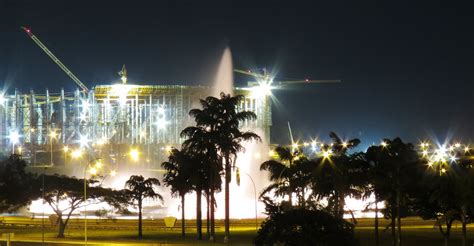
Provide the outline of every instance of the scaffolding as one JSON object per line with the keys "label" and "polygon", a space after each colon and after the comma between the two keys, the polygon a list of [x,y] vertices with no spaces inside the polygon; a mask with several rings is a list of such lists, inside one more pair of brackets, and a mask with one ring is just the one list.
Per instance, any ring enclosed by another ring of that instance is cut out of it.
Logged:
{"label": "scaffolding", "polygon": [[[183,140],[180,135],[181,130],[195,122],[187,113],[193,108],[199,107],[199,100],[213,94],[212,87],[172,85],[135,85],[122,83],[111,85],[99,85],[88,91],[65,92],[62,88],[59,92],[52,93],[46,89],[44,94],[38,94],[32,91],[22,94],[16,89],[12,95],[3,95],[0,99],[0,145],[5,155],[12,152],[21,153],[33,166],[46,164],[63,165],[67,160],[67,155],[59,152],[80,148],[87,149],[89,155],[95,157],[108,158],[110,162],[116,162],[124,159],[130,148],[136,148],[140,150],[149,168],[157,167],[166,157],[170,147],[180,145]],[[234,94],[245,95],[237,110],[248,110],[256,113],[258,120],[244,123],[242,127],[254,130],[258,129],[264,139],[269,139],[271,123],[271,101],[269,96],[255,99],[247,88],[235,88]],[[48,158],[50,153],[54,157]]]}

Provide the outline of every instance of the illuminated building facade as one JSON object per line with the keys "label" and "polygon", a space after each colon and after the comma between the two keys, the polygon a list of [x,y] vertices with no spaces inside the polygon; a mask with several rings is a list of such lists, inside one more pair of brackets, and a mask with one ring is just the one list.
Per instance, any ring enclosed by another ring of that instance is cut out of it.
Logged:
{"label": "illuminated building facade", "polygon": [[[200,107],[199,100],[213,94],[212,87],[171,85],[135,85],[123,83],[111,85],[98,85],[88,92],[78,91],[68,93],[63,90],[52,93],[46,89],[45,94],[37,94],[33,91],[26,93],[15,92],[9,95],[3,95],[0,99],[0,146],[5,155],[12,152],[21,153],[33,166],[51,163],[63,165],[71,155],[67,153],[80,148],[92,158],[109,158],[113,161],[126,154],[133,148],[138,149],[141,157],[151,167],[157,167],[166,156],[166,151],[173,146],[179,146],[183,140],[179,133],[187,126],[193,125],[194,121],[188,114],[190,109]],[[257,113],[257,121],[245,122],[242,127],[254,130],[258,129],[263,138],[269,139],[271,122],[270,95],[256,96],[252,88],[235,88],[234,94],[244,95],[245,99],[239,104],[239,110],[249,110]]]}

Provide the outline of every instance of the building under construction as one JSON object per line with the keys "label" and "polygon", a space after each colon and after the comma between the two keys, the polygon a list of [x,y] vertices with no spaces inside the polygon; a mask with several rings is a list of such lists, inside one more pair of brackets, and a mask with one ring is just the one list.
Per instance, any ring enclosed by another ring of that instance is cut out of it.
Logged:
{"label": "building under construction", "polygon": [[[112,164],[119,164],[131,161],[143,163],[153,169],[164,160],[170,147],[179,147],[183,141],[179,133],[187,126],[193,125],[194,121],[187,113],[193,108],[200,107],[199,100],[210,95],[216,95],[215,88],[198,86],[168,85],[139,85],[127,84],[127,76],[125,65],[119,74],[121,78],[121,83],[110,85],[98,85],[89,90],[27,27],[21,27],[25,32],[76,84],[81,89],[71,92],[46,90],[39,93],[32,91],[0,95],[0,148],[6,155],[10,153],[21,153],[34,166],[60,166],[73,161],[101,158]],[[263,73],[250,71],[238,70],[233,71],[253,77],[257,81],[249,83],[247,88],[234,88],[234,94],[245,96],[238,106],[238,110],[253,111],[257,116],[257,120],[243,123],[242,127],[255,131],[265,140],[270,140],[271,114],[271,89],[275,86],[303,83],[339,82],[339,80],[312,80],[274,81],[274,77],[263,69]]]}
{"label": "building under construction", "polygon": [[[179,134],[185,127],[194,124],[194,120],[188,115],[190,109],[199,107],[199,100],[213,94],[213,89],[209,87],[173,85],[134,85],[121,83],[112,85],[99,85],[87,91],[66,92],[62,90],[58,92],[51,92],[47,90],[40,94],[33,91],[26,93],[15,92],[11,95],[5,95],[1,98],[0,113],[1,117],[0,124],[1,147],[6,153],[13,152],[20,153],[28,159],[32,165],[43,165],[48,164],[61,165],[74,156],[74,151],[82,150],[90,158],[110,158],[110,161],[123,160],[133,150],[140,155],[141,162],[149,162],[150,167],[161,162],[166,156],[166,151],[173,146],[179,146],[183,140]],[[270,97],[253,97],[251,90],[236,88],[234,93],[244,95],[245,99],[241,101],[238,110],[249,110],[257,113],[257,121],[244,122],[243,128],[260,129],[259,132],[265,139],[269,138],[271,122]]]}

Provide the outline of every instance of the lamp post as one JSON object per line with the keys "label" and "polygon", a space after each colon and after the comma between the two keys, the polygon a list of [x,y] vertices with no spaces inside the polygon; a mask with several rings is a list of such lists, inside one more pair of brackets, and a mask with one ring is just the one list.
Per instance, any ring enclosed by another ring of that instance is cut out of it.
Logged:
{"label": "lamp post", "polygon": [[45,202],[45,173],[47,168],[52,167],[51,165],[42,165],[44,166],[39,166],[37,167],[43,168],[42,179],[42,189],[41,187],[42,195],[42,245],[44,245],[45,237],[45,212],[44,208]]}
{"label": "lamp post", "polygon": [[[257,201],[257,191],[255,183],[251,175],[246,172],[241,172],[248,176],[252,183],[253,184],[255,200],[255,216],[256,230],[258,230],[258,216]],[[240,173],[240,169],[238,168],[237,167],[237,172]]]}

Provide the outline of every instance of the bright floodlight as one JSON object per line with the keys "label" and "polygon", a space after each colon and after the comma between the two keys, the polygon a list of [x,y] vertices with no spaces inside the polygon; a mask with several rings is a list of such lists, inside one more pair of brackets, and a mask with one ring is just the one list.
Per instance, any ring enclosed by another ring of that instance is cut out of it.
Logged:
{"label": "bright floodlight", "polygon": [[79,142],[82,148],[83,147],[88,146],[88,144],[90,141],[87,136],[81,135],[79,141]]}
{"label": "bright floodlight", "polygon": [[447,150],[445,146],[441,146],[435,151],[434,160],[434,161],[439,162],[446,162],[447,156],[448,158]]}
{"label": "bright floodlight", "polygon": [[297,149],[299,145],[297,144],[299,143],[293,143],[292,146],[293,149]]}
{"label": "bright floodlight", "polygon": [[168,121],[164,118],[158,118],[156,122],[156,125],[159,130],[161,130],[165,129],[168,124]]}
{"label": "bright floodlight", "polygon": [[51,130],[49,134],[49,136],[51,139],[55,139],[58,135],[55,131]]}
{"label": "bright floodlight", "polygon": [[97,168],[93,167],[92,166],[89,170],[89,173],[92,175],[96,175],[98,171]]}
{"label": "bright floodlight", "polygon": [[161,107],[158,107],[158,114],[163,115],[165,114],[165,110],[163,106],[159,106]]}
{"label": "bright floodlight", "polygon": [[110,173],[110,177],[111,175],[112,177],[116,176],[117,172],[114,170],[113,169]]}
{"label": "bright floodlight", "polygon": [[100,169],[103,167],[103,164],[101,160],[97,160],[95,164],[95,168]]}
{"label": "bright floodlight", "polygon": [[63,150],[66,154],[69,150],[69,147],[68,146],[64,146],[63,149]]}
{"label": "bright floodlight", "polygon": [[268,155],[271,157],[275,155],[276,154],[274,150],[269,150]]}
{"label": "bright floodlight", "polygon": [[9,138],[11,143],[15,145],[19,143],[20,137],[19,133],[16,131],[12,131],[11,133],[10,131]]}
{"label": "bright floodlight", "polygon": [[384,141],[382,141],[381,144],[382,147],[386,147],[389,145]]}
{"label": "bright floodlight", "polygon": [[271,87],[270,83],[266,82],[260,82],[258,86],[252,87],[250,88],[251,94],[250,96],[253,98],[263,98],[266,96],[271,95],[271,91],[272,87]]}
{"label": "bright floodlight", "polygon": [[428,154],[428,151],[427,150],[423,150],[422,153],[422,154],[425,158]]}
{"label": "bright floodlight", "polygon": [[81,100],[82,102],[82,107],[83,111],[85,111],[89,109],[90,105],[90,103],[86,100]]}
{"label": "bright floodlight", "polygon": [[348,146],[348,144],[345,140],[343,143],[342,141],[342,146],[343,148],[347,148]]}
{"label": "bright floodlight", "polygon": [[139,151],[136,149],[132,149],[129,154],[132,160],[135,161],[135,162],[139,160]]}
{"label": "bright floodlight", "polygon": [[330,158],[332,154],[332,150],[324,150],[322,153],[322,154],[324,158],[325,159],[326,159]]}
{"label": "bright floodlight", "polygon": [[1,93],[0,96],[0,105],[2,105],[3,106],[7,99],[4,97],[4,93]]}
{"label": "bright floodlight", "polygon": [[71,156],[73,159],[77,159],[81,157],[82,155],[82,151],[79,149],[75,149],[77,150],[72,151]]}

